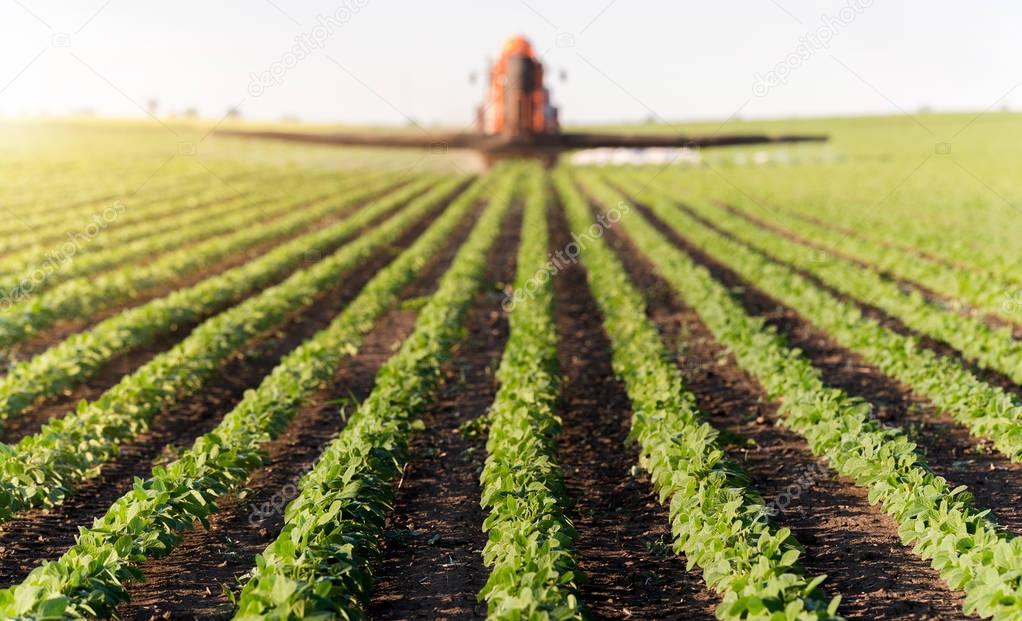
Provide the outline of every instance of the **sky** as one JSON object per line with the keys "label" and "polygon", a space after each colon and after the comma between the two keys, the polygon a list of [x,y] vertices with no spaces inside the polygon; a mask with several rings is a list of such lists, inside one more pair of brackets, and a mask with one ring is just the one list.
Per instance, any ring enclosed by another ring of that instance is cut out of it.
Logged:
{"label": "sky", "polygon": [[530,38],[546,64],[554,99],[565,123],[635,122],[648,119],[689,120],[876,114],[937,110],[1022,109],[1022,39],[1017,36],[1022,4],[996,0],[965,3],[958,0],[734,0],[726,2],[629,0],[473,0],[175,0],[0,0],[0,118],[66,114],[86,110],[105,116],[144,116],[151,100],[160,115],[192,109],[213,120],[236,106],[245,118],[273,120],[289,117],[316,122],[468,125],[482,96],[482,82],[471,83],[470,75],[484,76],[487,59],[496,56],[505,38],[518,32]]}

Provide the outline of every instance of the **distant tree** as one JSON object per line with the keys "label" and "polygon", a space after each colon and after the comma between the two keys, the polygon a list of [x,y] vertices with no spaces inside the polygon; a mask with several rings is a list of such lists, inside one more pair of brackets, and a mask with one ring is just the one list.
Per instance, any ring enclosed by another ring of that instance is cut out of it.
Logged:
{"label": "distant tree", "polygon": [[241,118],[241,110],[237,107],[230,107],[227,112],[227,118],[234,119]]}
{"label": "distant tree", "polygon": [[150,115],[156,115],[158,110],[159,106],[158,100],[154,98],[147,99],[147,110]]}
{"label": "distant tree", "polygon": [[185,109],[184,116],[188,118],[196,118],[199,116],[197,107],[189,107]]}

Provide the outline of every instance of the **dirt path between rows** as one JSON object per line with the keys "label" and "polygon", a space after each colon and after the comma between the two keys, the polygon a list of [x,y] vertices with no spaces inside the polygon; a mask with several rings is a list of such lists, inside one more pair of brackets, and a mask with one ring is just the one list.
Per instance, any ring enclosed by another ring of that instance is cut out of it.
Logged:
{"label": "dirt path between rows", "polygon": [[[271,465],[254,473],[247,487],[249,492],[243,499],[233,494],[223,498],[209,530],[198,528],[187,533],[183,541],[168,557],[151,561],[140,567],[148,580],[131,586],[131,602],[117,610],[124,619],[179,618],[228,618],[234,610],[223,588],[238,591],[256,556],[277,536],[283,523],[283,509],[297,494],[297,482],[314,464],[324,447],[344,426],[343,413],[353,410],[372,390],[377,371],[413,330],[416,312],[398,307],[380,318],[356,355],[344,361],[332,385],[314,397],[302,408],[285,433],[267,446]],[[473,214],[462,221],[444,250],[428,260],[419,277],[402,291],[401,300],[410,300],[431,292],[476,219]]]}
{"label": "dirt path between rows", "polygon": [[[625,445],[633,410],[622,383],[616,379],[612,369],[610,344],[602,328],[602,317],[587,285],[585,267],[573,263],[554,278],[560,366],[564,379],[560,409],[563,425],[559,440],[559,460],[573,508],[571,518],[577,531],[576,549],[579,567],[587,579],[579,585],[579,597],[597,619],[712,619],[719,599],[707,589],[699,572],[686,570],[685,561],[673,553],[668,513],[655,496],[648,475],[632,471],[638,464],[637,448]],[[551,248],[562,249],[570,241],[567,224],[560,208],[552,218]]]}
{"label": "dirt path between rows", "polygon": [[482,286],[465,318],[466,335],[443,367],[443,381],[432,404],[421,415],[426,430],[416,434],[411,445],[411,456],[395,498],[395,506],[389,517],[382,558],[374,573],[374,590],[368,612],[372,619],[477,619],[485,617],[485,605],[477,602],[477,596],[489,574],[481,559],[486,539],[482,527],[485,516],[480,504],[481,491],[479,479],[485,458],[485,434],[467,437],[458,430],[460,425],[485,416],[498,388],[494,377],[508,336],[507,318],[501,310],[502,292],[514,278],[521,223],[521,207],[516,207],[507,217],[500,237],[490,250]]}
{"label": "dirt path between rows", "polygon": [[[152,223],[164,217],[174,216],[209,208],[217,203],[237,199],[245,199],[258,191],[260,187],[247,187],[240,191],[232,189],[230,193],[215,197],[202,199],[183,206],[175,202],[193,197],[195,193],[205,189],[206,183],[183,191],[176,187],[173,194],[167,194],[145,198],[138,200],[136,195],[126,196],[122,194],[107,195],[98,199],[83,201],[80,206],[96,204],[95,214],[101,213],[106,206],[101,203],[122,201],[131,203],[125,205],[126,209],[138,209],[153,205],[159,202],[169,202],[168,207],[149,214],[146,220],[138,220],[125,226],[136,226],[145,221]],[[22,251],[35,244],[44,247],[56,245],[67,239],[68,230],[58,230],[59,224],[52,222],[38,227],[44,229],[43,236],[33,239],[31,243],[13,247],[0,251],[0,258],[4,258],[13,253]],[[71,219],[81,222],[84,227],[93,214],[65,214],[64,218],[65,222]],[[72,209],[74,205],[62,207],[44,208],[32,211],[34,216],[66,209]],[[233,180],[252,181],[257,176],[252,173],[247,180],[242,176],[235,175]],[[150,232],[140,232],[136,239],[141,239],[155,235]],[[112,222],[114,229],[118,222]]]}
{"label": "dirt path between rows", "polygon": [[[836,256],[862,267],[876,271],[885,277],[897,283],[905,291],[916,291],[931,303],[980,320],[995,328],[1009,328],[1016,339],[1022,339],[1022,321],[1018,320],[1013,322],[979,309],[971,308],[967,303],[931,289],[920,283],[903,279],[887,271],[881,270],[874,264],[837,250],[831,249],[825,245],[797,234],[783,227],[729,205],[718,205],[730,213],[749,222],[795,242],[816,250],[821,253]],[[908,252],[963,272],[974,272],[975,269],[931,257],[909,250]],[[862,238],[859,236],[821,223],[825,228],[829,228],[850,237]],[[1016,290],[1005,291],[1006,298]],[[898,248],[889,244],[877,242],[887,247]]]}
{"label": "dirt path between rows", "polygon": [[[1022,388],[1011,379],[1003,374],[993,370],[983,368],[965,358],[961,352],[946,342],[937,340],[912,329],[906,325],[899,319],[887,313],[867,300],[852,297],[832,287],[810,272],[796,267],[759,250],[724,230],[684,205],[678,206],[692,217],[718,233],[773,261],[784,265],[835,297],[847,303],[857,306],[865,315],[897,333],[915,337],[922,346],[941,356],[952,358],[975,376],[1018,397],[1022,397]],[[778,227],[750,216],[745,218],[752,224],[774,233],[791,241],[817,250],[822,253],[828,252],[812,242]],[[918,289],[917,285],[900,280],[890,275],[883,276],[898,285],[904,290]],[[954,312],[946,299],[930,297],[930,302]],[[849,259],[853,263],[862,268],[877,271],[873,266]],[[732,208],[727,208],[738,216],[743,215]]]}
{"label": "dirt path between rows", "polygon": [[432,218],[427,216],[389,246],[384,248],[321,295],[315,303],[253,341],[243,354],[235,354],[216,377],[211,378],[200,391],[184,398],[174,407],[155,418],[148,432],[121,447],[121,452],[103,466],[98,476],[83,483],[74,494],[61,505],[48,511],[37,510],[28,512],[0,526],[0,583],[5,584],[21,580],[31,568],[43,560],[59,556],[73,543],[79,525],[87,525],[106,511],[110,504],[130,488],[134,477],[148,477],[153,463],[172,458],[176,452],[191,445],[195,438],[213,428],[241,399],[245,390],[256,387],[282,357],[328,324],[375,274],[424,230]]}
{"label": "dirt path between rows", "polygon": [[[801,561],[809,574],[829,576],[823,586],[829,595],[842,595],[840,612],[850,619],[961,619],[961,596],[948,590],[937,573],[900,542],[895,521],[869,503],[866,490],[839,476],[813,455],[802,437],[782,426],[774,403],[769,402],[757,381],[743,371],[692,310],[682,303],[631,243],[612,230],[611,239],[636,283],[647,292],[650,316],[659,327],[699,405],[712,424],[724,433],[729,452],[746,470],[765,501],[783,509],[774,521],[789,528],[806,549]],[[729,287],[749,286],[653,220],[661,229]]]}
{"label": "dirt path between rows", "polygon": [[[989,440],[972,438],[967,428],[934,406],[928,399],[888,376],[857,354],[842,347],[821,330],[795,312],[756,290],[746,292],[747,302],[786,334],[793,345],[803,350],[823,373],[829,383],[872,402],[876,407],[875,414],[882,422],[902,427],[924,452],[931,467],[955,486],[963,484],[969,487],[979,507],[993,510],[999,523],[1016,534],[1022,534],[1022,466],[995,451]],[[942,356],[951,357],[979,376],[1017,395],[1018,388],[1007,378],[992,372],[979,370],[963,359],[959,353],[948,345],[917,333],[879,309],[859,302],[828,287],[810,274],[796,270],[820,288],[845,301],[856,305],[872,318],[893,331],[918,338],[921,345]],[[727,234],[700,217],[702,223],[723,235]]]}
{"label": "dirt path between rows", "polygon": [[[897,244],[872,236],[867,236],[842,225],[790,209],[781,210],[775,206],[770,206],[779,212],[804,222],[828,229],[843,236],[866,240],[893,249],[908,253],[950,267],[966,271],[974,271],[975,267],[938,255],[929,251],[906,244]],[[751,219],[758,219],[742,210],[729,206],[729,210],[741,216],[745,216]]]}
{"label": "dirt path between rows", "polygon": [[[98,311],[92,315],[63,320],[50,327],[41,330],[24,341],[4,350],[5,359],[16,362],[38,354],[73,334],[90,328],[105,319],[157,298],[163,297],[182,288],[190,287],[204,280],[244,264],[276,247],[301,236],[324,228],[347,218],[373,201],[405,184],[401,183],[379,192],[355,205],[326,216],[301,228],[297,231],[256,245],[204,266],[169,283],[136,291],[131,299]],[[299,209],[329,200],[329,194],[305,202],[294,208]],[[391,210],[373,221],[378,222],[395,212]],[[326,255],[320,252],[317,256],[310,255],[309,262]],[[253,227],[263,219],[255,217],[253,221]]]}
{"label": "dirt path between rows", "polygon": [[[44,400],[5,422],[0,431],[0,439],[6,443],[13,443],[25,436],[35,433],[51,418],[64,415],[83,400],[92,401],[119,382],[124,376],[133,372],[159,354],[170,349],[183,340],[203,321],[226,308],[221,306],[198,321],[174,326],[171,331],[156,338],[152,343],[120,354],[102,366],[97,373],[83,384],[69,389],[63,393]],[[366,204],[329,216],[300,231],[234,255],[173,282],[145,292],[131,301],[101,311],[92,317],[61,323],[43,332],[22,345],[19,355],[26,358],[40,353],[78,332],[89,329],[101,321],[154,299],[163,297],[245,264],[278,246],[319,228],[338,222]],[[285,280],[297,270],[308,267],[358,236],[357,232],[331,245],[329,250],[310,256],[293,270],[274,278],[267,286],[240,297],[228,306],[236,305]],[[360,231],[368,230],[392,214],[393,210],[375,219]]]}

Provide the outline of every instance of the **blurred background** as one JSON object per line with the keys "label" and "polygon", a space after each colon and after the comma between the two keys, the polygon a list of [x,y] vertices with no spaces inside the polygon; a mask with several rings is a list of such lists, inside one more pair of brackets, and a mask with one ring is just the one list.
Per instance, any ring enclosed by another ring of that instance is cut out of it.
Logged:
{"label": "blurred background", "polygon": [[[216,2],[6,0],[0,4],[4,35],[0,41],[0,117],[66,116],[70,114],[127,117],[196,115],[217,120],[234,107],[246,119],[277,121],[284,119],[323,123],[456,125],[469,123],[483,88],[486,63],[510,34],[525,33],[556,76],[554,95],[566,124],[641,123],[660,117],[674,121],[772,118],[996,109],[1022,106],[1014,60],[1022,55],[1022,41],[1015,34],[1022,7],[1000,2],[741,0],[731,2],[567,1],[510,0],[505,2],[358,0],[227,0]],[[261,90],[251,86],[274,67],[278,69]],[[278,71],[296,48],[308,54]]]}

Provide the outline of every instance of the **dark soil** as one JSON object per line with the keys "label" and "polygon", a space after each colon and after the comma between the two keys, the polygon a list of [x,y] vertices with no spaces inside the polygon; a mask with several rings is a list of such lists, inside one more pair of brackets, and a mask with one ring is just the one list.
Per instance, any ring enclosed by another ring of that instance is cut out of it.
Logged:
{"label": "dark soil", "polygon": [[[761,227],[825,254],[836,256],[863,267],[874,270],[896,283],[905,291],[916,291],[931,303],[983,321],[995,328],[1007,327],[1012,330],[1015,339],[1022,339],[1022,321],[1011,322],[1002,317],[989,314],[982,310],[969,307],[967,303],[952,298],[944,294],[935,291],[919,283],[902,279],[888,271],[880,270],[871,263],[827,247],[819,243],[799,235],[787,229],[728,205],[720,206],[733,214]],[[951,263],[946,260],[913,250],[881,242],[876,242],[888,247],[894,247],[947,266],[963,272],[975,272],[975,268]],[[848,237],[862,238],[858,234],[835,226],[822,223],[807,217],[809,221],[834,230]]]}
{"label": "dark soil", "polygon": [[[949,591],[935,571],[900,543],[895,522],[868,501],[866,490],[839,476],[812,455],[804,439],[781,425],[774,403],[769,402],[758,383],[738,367],[737,363],[714,338],[695,312],[684,306],[632,244],[613,231],[610,237],[634,280],[648,294],[650,318],[658,325],[699,405],[709,421],[730,440],[729,453],[746,469],[765,502],[780,510],[774,521],[790,529],[806,549],[801,562],[811,575],[828,575],[824,587],[830,595],[842,594],[841,613],[852,619],[961,619],[961,595]],[[696,257],[706,265],[705,256]],[[733,278],[726,283],[735,286]]]}
{"label": "dark soil", "polygon": [[412,311],[394,310],[381,319],[354,356],[344,361],[330,390],[322,392],[302,408],[285,433],[267,445],[270,464],[253,475],[248,484],[249,494],[242,499],[234,495],[221,500],[219,512],[212,517],[210,529],[197,528],[186,533],[184,539],[169,556],[143,564],[140,568],[146,577],[145,582],[129,585],[130,603],[120,606],[116,612],[122,619],[229,618],[234,610],[225,590],[238,591],[244,582],[244,575],[252,568],[253,558],[275,539],[283,523],[283,509],[298,493],[297,484],[302,475],[312,468],[323,448],[343,428],[345,415],[371,392],[376,372],[413,329],[415,316]]}
{"label": "dark soil", "polygon": [[[1022,486],[1018,483],[1022,467],[995,451],[988,440],[971,438],[967,428],[943,413],[922,396],[884,374],[857,354],[841,347],[820,330],[794,312],[756,290],[744,293],[748,303],[782,331],[793,345],[803,350],[823,373],[828,383],[874,403],[876,417],[886,423],[902,427],[921,448],[934,471],[948,479],[953,485],[966,484],[975,495],[977,506],[993,510],[1000,524],[1017,534],[1022,533]],[[810,274],[799,272],[816,285],[845,301],[856,304],[869,316],[893,331],[917,337],[921,344],[939,355],[952,357],[981,378],[1018,395],[1018,388],[1007,378],[996,373],[979,369],[965,361],[958,352],[946,344],[914,332],[895,318],[874,307],[860,303],[828,287]],[[700,219],[706,225],[726,235],[707,221]]]}
{"label": "dark soil", "polygon": [[[896,244],[873,237],[869,237],[870,241],[886,247],[896,249],[955,268],[965,270],[975,269],[969,266],[935,254],[926,250],[913,247],[907,244]],[[850,228],[803,213],[792,210],[784,210],[785,214],[794,218],[802,220],[820,227],[829,229],[847,237],[866,239],[864,235]],[[754,219],[752,216],[729,206],[728,209],[739,215]]]}
{"label": "dark soil", "polygon": [[[3,351],[4,361],[10,363],[29,358],[42,352],[73,334],[87,329],[108,318],[157,298],[164,297],[180,289],[193,286],[201,281],[242,265],[264,254],[277,246],[314,231],[319,230],[346,218],[388,191],[394,191],[398,186],[392,186],[388,190],[382,191],[354,206],[329,215],[290,234],[267,241],[205,266],[163,285],[136,291],[132,299],[101,310],[91,315],[62,321],[31,336],[26,340]],[[324,195],[307,201],[295,209],[323,201],[328,196]],[[380,222],[391,214],[394,210],[375,219],[374,223]],[[322,253],[310,257],[309,263],[326,254]]]}
{"label": "dark soil", "polygon": [[[46,399],[5,422],[0,431],[0,438],[7,443],[14,443],[24,436],[36,433],[49,419],[68,413],[81,400],[92,401],[160,353],[168,350],[186,338],[200,322],[225,308],[218,308],[198,321],[176,326],[147,345],[120,354],[102,366],[95,375],[82,384],[53,397]],[[164,297],[178,290],[196,285],[201,281],[245,264],[278,246],[313,230],[327,226],[344,218],[360,207],[355,207],[328,217],[285,237],[266,242],[162,286],[144,292],[133,300],[103,310],[91,317],[61,323],[39,334],[20,346],[11,355],[26,358],[42,352],[77,332],[87,329],[108,318],[157,298]],[[359,234],[355,232],[331,246],[331,250],[313,257],[298,266],[298,270],[312,265],[320,258],[339,248]],[[293,272],[287,272],[274,279],[265,287],[238,298],[231,304],[238,305],[266,288],[284,281]],[[362,229],[367,230],[387,217],[390,211]]]}
{"label": "dark soil", "polygon": [[[297,495],[297,482],[314,464],[323,448],[344,426],[343,413],[356,407],[371,391],[378,369],[414,329],[415,311],[395,309],[380,319],[355,356],[344,361],[332,385],[311,399],[281,437],[269,443],[270,465],[255,472],[248,485],[249,492],[244,498],[233,495],[223,498],[209,530],[198,528],[187,533],[182,543],[167,557],[144,564],[141,568],[148,580],[131,587],[132,602],[117,610],[124,618],[143,619],[166,617],[199,618],[227,618],[234,610],[223,588],[238,591],[255,557],[280,533],[285,505]],[[402,299],[408,300],[431,292],[476,219],[474,214],[461,223],[444,250],[431,258],[423,268],[421,275],[402,292]]]}
{"label": "dark soil", "polygon": [[[793,266],[750,246],[686,207],[681,206],[689,215],[720,234],[749,248],[754,252],[771,260],[785,265],[825,291],[843,301],[859,307],[865,315],[897,333],[915,337],[922,346],[941,356],[952,358],[978,378],[1022,398],[1022,389],[1010,378],[996,371],[983,368],[965,358],[962,353],[946,342],[940,341],[915,331],[896,318],[866,300],[851,297],[831,287],[809,272]],[[764,228],[797,243],[825,252],[822,248],[797,235],[748,215],[746,219],[751,223]],[[891,279],[905,290],[910,290],[917,287],[913,284],[898,280],[889,275]],[[950,308],[948,304],[940,299],[931,298],[930,301],[945,308]],[[867,269],[874,269],[868,265],[851,260],[856,264]],[[727,209],[739,216],[744,215],[731,207]]]}
{"label": "dark soil", "polygon": [[[713,619],[718,598],[707,589],[698,571],[687,571],[685,561],[671,551],[672,538],[667,509],[658,502],[647,474],[633,472],[638,462],[637,448],[625,444],[631,421],[631,404],[623,386],[612,371],[610,344],[602,328],[602,318],[586,282],[586,273],[582,264],[571,264],[554,277],[560,365],[564,378],[560,413],[564,424],[559,440],[559,457],[568,491],[574,505],[571,518],[577,530],[576,550],[580,569],[588,579],[580,585],[580,599],[597,619]],[[551,217],[553,250],[563,248],[570,239],[562,212]]]}
{"label": "dark soil", "polygon": [[494,377],[508,336],[507,319],[500,306],[504,287],[514,279],[521,222],[520,208],[508,217],[501,235],[489,254],[483,285],[466,317],[466,337],[443,367],[443,382],[433,403],[421,414],[426,428],[413,439],[410,458],[397,491],[380,562],[374,574],[374,591],[368,611],[372,619],[473,619],[485,617],[485,605],[476,601],[489,573],[481,558],[486,539],[482,527],[485,516],[480,504],[481,491],[479,479],[485,458],[485,437],[462,434],[458,426],[486,415],[498,388]]}
{"label": "dark soil", "polygon": [[110,504],[129,489],[134,477],[147,477],[154,462],[172,458],[177,451],[191,445],[195,438],[213,428],[241,399],[245,390],[255,387],[286,354],[329,324],[373,275],[422,232],[432,218],[427,217],[351,273],[334,287],[326,290],[313,305],[297,313],[274,330],[255,339],[244,355],[234,355],[218,376],[210,379],[198,393],[184,397],[175,407],[155,418],[148,432],[121,447],[120,454],[105,464],[98,476],[85,482],[61,505],[48,511],[30,511],[4,524],[0,533],[0,584],[20,581],[38,562],[61,555],[74,541],[78,524],[89,524],[104,513]]}

